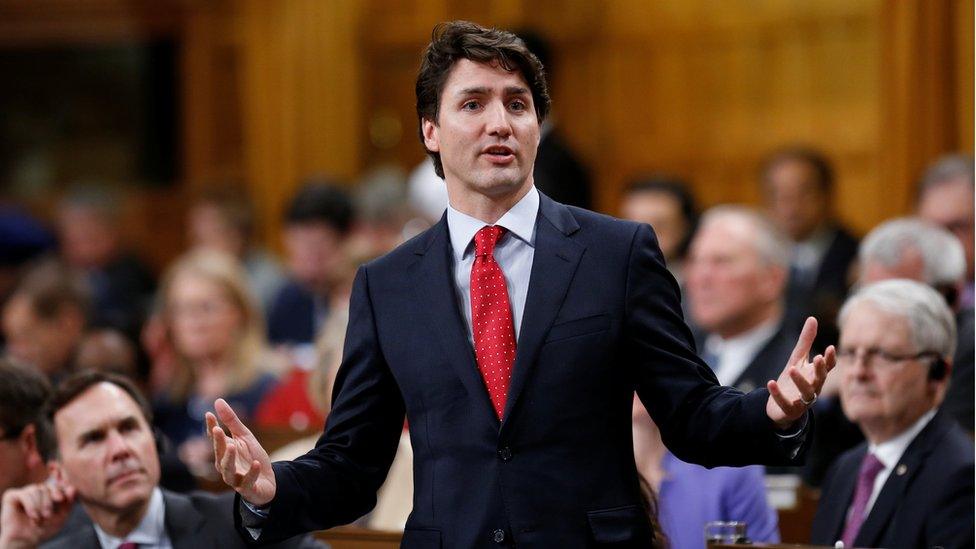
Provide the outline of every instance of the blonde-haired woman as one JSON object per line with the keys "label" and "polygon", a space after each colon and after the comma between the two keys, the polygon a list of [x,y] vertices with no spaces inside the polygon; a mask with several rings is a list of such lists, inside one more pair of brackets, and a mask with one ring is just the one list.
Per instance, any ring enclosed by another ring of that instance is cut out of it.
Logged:
{"label": "blonde-haired woman", "polygon": [[275,385],[274,362],[266,347],[263,319],[253,297],[249,292],[243,267],[234,257],[217,252],[204,251],[187,254],[168,269],[161,290],[164,323],[178,358],[178,366],[171,385],[156,398],[156,423],[179,447],[181,458],[196,472],[212,469],[211,449],[204,432],[204,414],[218,397],[226,399],[243,418],[249,418],[265,396]]}

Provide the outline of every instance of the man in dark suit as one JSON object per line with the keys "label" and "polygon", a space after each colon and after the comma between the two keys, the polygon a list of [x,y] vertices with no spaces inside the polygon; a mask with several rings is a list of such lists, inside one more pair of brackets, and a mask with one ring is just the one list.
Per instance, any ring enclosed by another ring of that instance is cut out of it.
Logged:
{"label": "man in dark suit", "polygon": [[[47,421],[43,433],[56,438],[58,456],[52,466],[53,474],[49,481],[8,490],[4,495],[0,523],[0,548],[49,547],[63,549],[112,548],[176,548],[245,547],[244,542],[235,534],[232,514],[234,496],[230,494],[179,494],[158,488],[160,469],[155,442],[149,423],[150,414],[148,404],[135,387],[125,379],[111,374],[88,372],[69,377],[55,390],[46,409]],[[323,547],[310,538],[297,538],[283,542],[283,547]]]}
{"label": "man in dark suit", "polygon": [[955,324],[952,312],[937,292],[918,282],[901,279],[884,281],[867,286],[848,300],[839,315],[841,334],[838,356],[841,402],[845,415],[860,427],[868,441],[840,456],[827,475],[812,530],[814,544],[829,545],[841,539],[847,547],[974,547],[974,445],[954,421],[937,410],[945,395],[955,343]]}
{"label": "man in dark suit", "polygon": [[651,228],[555,203],[533,188],[532,170],[541,124],[549,108],[541,66],[513,34],[457,21],[437,26],[418,75],[417,96],[422,139],[447,187],[451,206],[440,223],[387,255],[359,269],[351,296],[349,326],[325,434],[310,453],[291,462],[274,463],[225,402],[217,400],[216,411],[231,433],[227,436],[209,415],[217,466],[224,480],[241,494],[241,535],[263,542],[352,520],[369,510],[392,460],[406,413],[414,452],[414,500],[403,538],[403,547],[473,547],[505,545],[574,548],[610,543],[648,545],[654,536],[641,499],[632,446],[630,419],[634,389],[661,429],[664,440],[680,459],[709,465],[791,461],[800,450],[809,425],[806,413],[833,362],[833,350],[809,363],[806,356],[816,330],[812,319],[780,378],[747,395],[718,385],[711,371],[695,355],[690,333],[682,320],[675,281],[666,271]]}
{"label": "man in dark suit", "polygon": [[719,206],[706,212],[691,243],[685,273],[691,317],[699,346],[706,361],[715,371],[720,383],[748,392],[765,385],[766,381],[777,376],[782,365],[790,356],[798,334],[784,319],[783,294],[787,279],[790,257],[790,242],[770,221],[757,212],[745,207],[733,206]]}
{"label": "man in dark suit", "polygon": [[786,292],[786,304],[787,318],[796,326],[800,326],[807,316],[813,315],[822,320],[816,347],[821,349],[836,341],[836,329],[832,322],[850,286],[850,270],[857,253],[858,242],[833,214],[832,207],[834,172],[827,158],[821,151],[801,146],[790,146],[773,152],[764,162],[760,174],[764,200],[769,216],[793,242],[789,281]]}

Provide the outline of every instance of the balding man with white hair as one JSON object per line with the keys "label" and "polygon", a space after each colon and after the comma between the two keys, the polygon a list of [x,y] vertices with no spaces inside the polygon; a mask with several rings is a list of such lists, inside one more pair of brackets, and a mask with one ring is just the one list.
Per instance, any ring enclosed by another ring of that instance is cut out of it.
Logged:
{"label": "balding man with white hair", "polygon": [[863,285],[894,278],[906,278],[926,284],[940,293],[955,312],[958,334],[953,373],[943,407],[946,413],[957,420],[963,428],[972,433],[974,421],[974,334],[973,311],[971,307],[960,307],[960,296],[965,287],[966,256],[960,241],[946,229],[919,218],[898,218],[881,224],[869,233],[862,242],[859,254],[861,270],[859,283]]}
{"label": "balding man with white hair", "polygon": [[699,349],[706,361],[715,371],[719,382],[747,392],[762,386],[777,375],[778,365],[789,357],[797,331],[784,321],[784,293],[789,274],[790,246],[788,239],[763,215],[747,207],[726,205],[710,209],[702,216],[699,228],[691,244],[686,269],[686,283],[692,321],[703,333],[698,333]]}
{"label": "balding man with white hair", "polygon": [[863,431],[867,441],[838,457],[826,478],[812,530],[812,543],[831,546],[838,540],[848,547],[974,547],[974,447],[971,439],[938,408],[945,396],[956,340],[954,314],[933,288],[918,282],[899,279],[875,283],[862,288],[843,305],[838,321],[841,331],[837,365],[841,384],[840,396],[845,415]]}

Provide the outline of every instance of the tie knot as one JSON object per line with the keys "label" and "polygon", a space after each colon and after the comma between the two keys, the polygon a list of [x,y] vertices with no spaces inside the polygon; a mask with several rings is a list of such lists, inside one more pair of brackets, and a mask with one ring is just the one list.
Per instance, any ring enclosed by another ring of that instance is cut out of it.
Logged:
{"label": "tie knot", "polygon": [[489,225],[483,227],[476,233],[474,238],[475,242],[475,256],[491,256],[498,240],[504,232],[505,228],[495,225]]}
{"label": "tie knot", "polygon": [[862,478],[874,479],[885,466],[874,454],[869,452],[866,455],[861,465],[860,474]]}

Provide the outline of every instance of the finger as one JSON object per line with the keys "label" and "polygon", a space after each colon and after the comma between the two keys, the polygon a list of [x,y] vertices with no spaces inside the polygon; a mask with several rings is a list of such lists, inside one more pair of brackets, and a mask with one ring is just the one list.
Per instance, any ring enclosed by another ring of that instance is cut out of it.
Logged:
{"label": "finger", "polygon": [[[816,396],[817,391],[814,387],[799,370],[795,368],[791,368],[789,374],[799,393],[800,398],[804,401],[811,401]],[[818,357],[821,362],[822,362],[822,358]]]}
{"label": "finger", "polygon": [[215,458],[215,463],[219,464],[225,453],[227,448],[228,437],[219,426],[215,426],[210,429],[210,435],[213,442]]}
{"label": "finger", "polygon": [[221,459],[219,471],[225,483],[236,489],[238,486],[238,480],[235,476],[236,470],[236,446],[232,440],[231,443],[227,445],[227,449],[223,458]]}
{"label": "finger", "polygon": [[824,353],[825,359],[826,371],[824,373],[829,372],[835,367],[837,359],[836,354],[836,349],[834,345],[829,345]]}
{"label": "finger", "polygon": [[49,487],[45,485],[41,485],[37,491],[39,500],[39,510],[42,517],[47,518],[52,514],[53,506]]}
{"label": "finger", "polygon": [[215,401],[215,409],[219,418],[222,423],[227,426],[230,431],[232,436],[236,437],[252,435],[249,430],[240,420],[237,415],[230,406],[224,399],[220,398]]}
{"label": "finger", "polygon": [[826,380],[828,371],[826,358],[818,355],[814,361],[814,369],[815,375],[814,384],[816,392],[818,395]]}
{"label": "finger", "polygon": [[813,317],[808,317],[805,322],[797,342],[789,358],[788,364],[806,363],[811,348],[815,339],[817,332],[817,320]]}
{"label": "finger", "polygon": [[240,485],[243,488],[249,489],[254,485],[261,470],[260,462],[256,460],[253,460],[249,469],[242,479]]}
{"label": "finger", "polygon": [[218,426],[217,418],[214,414],[210,412],[205,413],[206,428],[207,434],[213,442],[214,438],[213,432],[214,428]]}
{"label": "finger", "polygon": [[800,417],[796,409],[796,405],[789,399],[785,397],[776,381],[771,380],[767,384],[767,388],[774,400],[781,409],[786,414],[788,418],[793,419]]}

